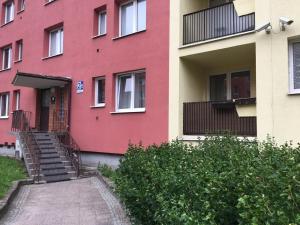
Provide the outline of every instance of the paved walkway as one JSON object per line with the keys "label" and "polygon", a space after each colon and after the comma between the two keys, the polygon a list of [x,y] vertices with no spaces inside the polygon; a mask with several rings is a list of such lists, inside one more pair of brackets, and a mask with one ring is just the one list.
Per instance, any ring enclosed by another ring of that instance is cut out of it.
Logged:
{"label": "paved walkway", "polygon": [[19,193],[13,202],[8,212],[0,222],[1,225],[130,225],[117,199],[112,195],[104,184],[93,176],[92,178],[81,179],[72,181],[38,185],[30,185],[22,187]]}

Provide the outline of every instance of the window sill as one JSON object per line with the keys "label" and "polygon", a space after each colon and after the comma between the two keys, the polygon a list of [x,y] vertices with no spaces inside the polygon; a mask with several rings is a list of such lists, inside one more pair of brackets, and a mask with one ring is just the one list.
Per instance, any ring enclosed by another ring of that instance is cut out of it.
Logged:
{"label": "window sill", "polygon": [[15,20],[12,20],[8,22],[1,25],[1,27],[3,27],[13,22]]}
{"label": "window sill", "polygon": [[8,69],[4,69],[0,70],[0,72],[3,72],[11,70],[11,68],[6,68]]}
{"label": "window sill", "polygon": [[50,5],[51,4],[57,1],[55,0],[51,1],[49,1],[44,4],[44,6]]}
{"label": "window sill", "polygon": [[22,62],[22,59],[14,61],[15,64]]}
{"label": "window sill", "polygon": [[24,9],[17,11],[17,14],[20,14],[26,10]]}
{"label": "window sill", "polygon": [[146,28],[145,30],[138,31],[130,34],[117,37],[116,37],[111,40],[117,40],[125,38],[136,35],[142,33],[146,32]]}
{"label": "window sill", "polygon": [[99,38],[104,37],[108,34],[106,32],[105,34],[101,34],[93,36],[92,39],[96,39]]}
{"label": "window sill", "polygon": [[53,58],[58,57],[63,55],[63,53],[61,53],[56,55],[55,55],[42,58],[42,60],[45,60]]}
{"label": "window sill", "polygon": [[133,110],[127,110],[121,111],[111,112],[111,114],[122,114],[137,113],[145,113],[146,111],[146,109],[137,109]]}
{"label": "window sill", "polygon": [[290,92],[286,95],[291,96],[300,95],[300,92]]}
{"label": "window sill", "polygon": [[9,116],[2,116],[4,117],[0,117],[0,120],[5,120],[9,119]]}
{"label": "window sill", "polygon": [[90,106],[91,109],[104,108],[105,106],[105,102],[104,104],[94,105],[95,106]]}

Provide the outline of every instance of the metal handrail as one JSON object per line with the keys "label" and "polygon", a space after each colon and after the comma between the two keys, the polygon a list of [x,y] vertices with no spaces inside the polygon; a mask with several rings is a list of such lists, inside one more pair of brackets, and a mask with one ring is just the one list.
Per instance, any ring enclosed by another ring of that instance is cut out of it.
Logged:
{"label": "metal handrail", "polygon": [[31,158],[34,171],[34,181],[40,182],[40,152],[39,145],[38,145],[34,134],[30,126],[31,112],[21,110],[17,110],[13,112],[12,129],[12,131],[17,132],[19,132],[19,135],[27,149],[29,153]]}
{"label": "metal handrail", "polygon": [[69,132],[66,132],[57,134],[57,136],[64,151],[65,155],[70,161],[72,165],[76,172],[77,177],[80,176],[81,168],[81,150],[79,146]]}

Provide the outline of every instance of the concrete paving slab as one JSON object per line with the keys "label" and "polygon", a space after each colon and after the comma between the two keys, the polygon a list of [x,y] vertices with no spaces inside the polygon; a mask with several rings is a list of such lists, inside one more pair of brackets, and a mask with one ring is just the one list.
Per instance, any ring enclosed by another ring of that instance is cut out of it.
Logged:
{"label": "concrete paving slab", "polygon": [[23,186],[11,205],[8,212],[0,222],[1,225],[130,225],[130,223],[117,199],[98,178],[93,177],[91,178],[87,178],[64,182],[36,185]]}

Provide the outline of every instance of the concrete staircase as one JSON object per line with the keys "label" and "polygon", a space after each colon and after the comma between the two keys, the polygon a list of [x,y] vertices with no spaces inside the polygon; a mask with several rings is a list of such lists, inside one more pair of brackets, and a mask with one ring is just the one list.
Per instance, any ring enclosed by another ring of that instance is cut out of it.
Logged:
{"label": "concrete staircase", "polygon": [[[64,149],[59,142],[54,133],[42,132],[33,132],[37,144],[36,148],[40,149],[40,177],[39,182],[55,182],[66,181],[72,179],[76,179],[76,173],[72,166],[70,161],[66,157],[64,153]],[[29,174],[32,178],[36,178],[38,176],[33,164],[30,153],[24,149],[24,158],[27,165],[28,170]]]}

